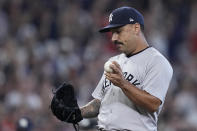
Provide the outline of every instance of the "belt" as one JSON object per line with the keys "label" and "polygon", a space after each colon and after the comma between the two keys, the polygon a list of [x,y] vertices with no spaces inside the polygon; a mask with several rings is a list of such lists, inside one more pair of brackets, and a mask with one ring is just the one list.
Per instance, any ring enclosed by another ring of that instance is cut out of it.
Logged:
{"label": "belt", "polygon": [[108,131],[103,128],[98,128],[99,131]]}
{"label": "belt", "polygon": [[103,128],[99,128],[98,131],[132,131],[130,130],[125,129],[121,130],[115,129],[110,130],[106,130]]}
{"label": "belt", "polygon": [[101,128],[97,130],[100,131],[107,131]]}

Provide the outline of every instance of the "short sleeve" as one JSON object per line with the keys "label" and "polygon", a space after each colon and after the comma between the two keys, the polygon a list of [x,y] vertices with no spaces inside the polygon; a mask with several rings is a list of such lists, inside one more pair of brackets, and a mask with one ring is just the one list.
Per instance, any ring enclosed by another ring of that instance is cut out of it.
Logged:
{"label": "short sleeve", "polygon": [[170,82],[172,77],[173,71],[171,66],[168,61],[165,58],[158,56],[157,57],[153,59],[149,67],[147,67],[147,73],[144,80],[142,84],[142,89],[149,93],[150,94],[158,98],[162,101],[162,103],[164,102],[167,91],[169,87]]}
{"label": "short sleeve", "polygon": [[103,97],[103,93],[102,89],[103,91],[104,79],[105,79],[104,72],[98,84],[92,94],[93,98],[101,100]]}

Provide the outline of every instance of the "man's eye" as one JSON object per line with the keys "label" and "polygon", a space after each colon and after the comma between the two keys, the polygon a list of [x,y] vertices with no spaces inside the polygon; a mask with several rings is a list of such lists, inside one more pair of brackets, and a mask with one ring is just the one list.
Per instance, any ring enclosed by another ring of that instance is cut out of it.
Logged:
{"label": "man's eye", "polygon": [[120,34],[122,32],[120,31],[113,31],[112,34]]}
{"label": "man's eye", "polygon": [[119,32],[121,31],[116,31],[117,34],[121,33]]}

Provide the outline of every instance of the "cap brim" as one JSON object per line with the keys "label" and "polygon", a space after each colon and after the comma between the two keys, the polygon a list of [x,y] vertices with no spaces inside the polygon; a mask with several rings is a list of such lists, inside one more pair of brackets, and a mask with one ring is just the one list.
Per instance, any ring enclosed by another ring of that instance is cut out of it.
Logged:
{"label": "cap brim", "polygon": [[111,29],[117,28],[125,25],[126,24],[115,24],[111,25],[108,25],[98,31],[101,33],[109,32]]}

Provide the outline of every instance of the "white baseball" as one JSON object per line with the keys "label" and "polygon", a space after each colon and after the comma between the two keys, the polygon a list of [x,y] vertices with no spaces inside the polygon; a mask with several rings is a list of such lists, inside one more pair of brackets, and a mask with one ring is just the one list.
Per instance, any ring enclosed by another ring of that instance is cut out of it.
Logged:
{"label": "white baseball", "polygon": [[113,72],[113,69],[109,66],[114,63],[111,62],[113,61],[107,61],[104,65],[104,70],[107,72],[111,72],[109,73]]}

